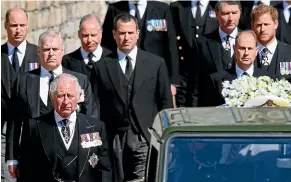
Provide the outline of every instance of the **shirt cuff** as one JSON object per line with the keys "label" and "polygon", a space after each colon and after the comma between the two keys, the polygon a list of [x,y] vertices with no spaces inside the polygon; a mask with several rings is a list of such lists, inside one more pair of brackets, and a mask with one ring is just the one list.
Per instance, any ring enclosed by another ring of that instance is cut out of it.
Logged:
{"label": "shirt cuff", "polygon": [[19,164],[18,160],[8,160],[7,163],[9,165],[18,165]]}

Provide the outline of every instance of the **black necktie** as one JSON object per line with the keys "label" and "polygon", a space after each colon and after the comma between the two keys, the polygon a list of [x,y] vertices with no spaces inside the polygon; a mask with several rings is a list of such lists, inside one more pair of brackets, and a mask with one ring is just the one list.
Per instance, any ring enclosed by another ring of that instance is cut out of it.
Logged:
{"label": "black necktie", "polygon": [[267,70],[269,65],[268,58],[268,52],[269,52],[268,48],[265,47],[261,52],[261,67],[266,70]]}
{"label": "black necktie", "polygon": [[89,69],[92,69],[93,67],[93,62],[94,64],[93,60],[94,54],[93,53],[89,53],[88,56],[88,61],[87,65]]}
{"label": "black necktie", "polygon": [[141,19],[138,7],[138,4],[135,5],[136,9],[135,16],[138,22],[140,22]]}
{"label": "black necktie", "polygon": [[70,133],[69,124],[69,120],[67,119],[65,119],[61,121],[62,125],[61,132],[65,141],[67,142],[65,143],[68,143],[70,139]]}
{"label": "black necktie", "polygon": [[248,76],[250,75],[246,72],[242,72],[244,73],[241,75]]}
{"label": "black necktie", "polygon": [[13,55],[12,60],[12,66],[16,73],[18,73],[19,69],[19,60],[17,54],[18,48],[16,47],[15,46]]}
{"label": "black necktie", "polygon": [[54,108],[53,103],[51,101],[49,93],[50,87],[51,82],[54,80],[54,75],[53,71],[49,71],[49,72],[51,75],[51,77],[49,79],[49,83],[48,88],[49,88],[48,92],[47,103],[47,107],[50,108]]}
{"label": "black necktie", "polygon": [[196,9],[197,7],[196,12],[196,19],[199,20],[201,19],[201,7],[200,6],[201,4],[199,0],[197,0],[196,5]]}
{"label": "black necktie", "polygon": [[130,79],[133,69],[132,64],[130,58],[130,57],[127,56],[125,57],[126,63],[125,75],[128,80]]}

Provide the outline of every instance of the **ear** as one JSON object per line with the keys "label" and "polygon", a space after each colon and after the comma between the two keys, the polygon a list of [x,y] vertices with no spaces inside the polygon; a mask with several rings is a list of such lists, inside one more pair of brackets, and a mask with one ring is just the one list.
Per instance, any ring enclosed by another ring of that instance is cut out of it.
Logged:
{"label": "ear", "polygon": [[5,30],[7,30],[9,25],[8,26],[8,22],[6,20],[4,26],[5,26]]}
{"label": "ear", "polygon": [[78,29],[78,38],[81,39],[82,38],[81,33],[80,29],[79,31]]}
{"label": "ear", "polygon": [[112,33],[115,40],[116,40],[116,34],[115,30],[112,30]]}
{"label": "ear", "polygon": [[[275,20],[274,24],[275,22],[275,30],[277,30],[278,26],[278,20]],[[290,22],[289,21],[289,23],[290,23]]]}

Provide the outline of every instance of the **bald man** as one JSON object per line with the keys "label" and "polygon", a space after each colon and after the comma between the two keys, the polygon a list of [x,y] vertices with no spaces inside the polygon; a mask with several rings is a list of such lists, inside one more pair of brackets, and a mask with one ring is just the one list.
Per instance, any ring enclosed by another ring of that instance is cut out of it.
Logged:
{"label": "bald man", "polygon": [[[1,114],[1,131],[2,133],[1,137],[2,143],[2,155],[0,156],[4,157],[5,147],[5,142],[4,144],[6,133],[6,122],[9,121],[10,114],[9,109],[9,102],[11,94],[11,90],[18,73],[26,72],[39,67],[39,58],[37,52],[37,46],[30,43],[25,40],[28,32],[28,17],[26,11],[21,8],[17,7],[7,10],[5,18],[5,27],[7,34],[7,42],[1,46]],[[8,168],[3,163],[6,160],[2,159],[2,165],[1,178],[9,181],[7,173],[3,170]],[[10,107],[13,108],[13,106]]]}

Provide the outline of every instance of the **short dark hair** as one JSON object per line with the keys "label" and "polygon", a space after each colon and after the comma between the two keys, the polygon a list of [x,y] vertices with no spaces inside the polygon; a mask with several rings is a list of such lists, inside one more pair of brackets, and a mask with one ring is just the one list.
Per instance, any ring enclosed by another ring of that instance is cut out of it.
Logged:
{"label": "short dark hair", "polygon": [[113,30],[116,30],[118,27],[117,23],[119,20],[126,23],[132,21],[132,20],[134,21],[136,25],[136,29],[138,30],[139,29],[138,24],[138,22],[136,18],[130,14],[128,13],[123,13],[121,14],[120,14],[116,16],[115,17],[113,21]]}
{"label": "short dark hair", "polygon": [[217,2],[215,6],[215,11],[218,12],[219,12],[221,7],[221,3],[225,3],[229,5],[238,5],[238,6],[241,12],[241,10],[242,10],[240,2],[236,0],[221,0]]}
{"label": "short dark hair", "polygon": [[[9,21],[9,17],[11,13],[11,11],[15,8],[12,8],[8,10],[7,11],[5,15],[5,21],[8,22]],[[18,7],[19,9],[23,10],[23,11],[25,14],[28,19],[28,16],[26,10],[22,8]]]}

